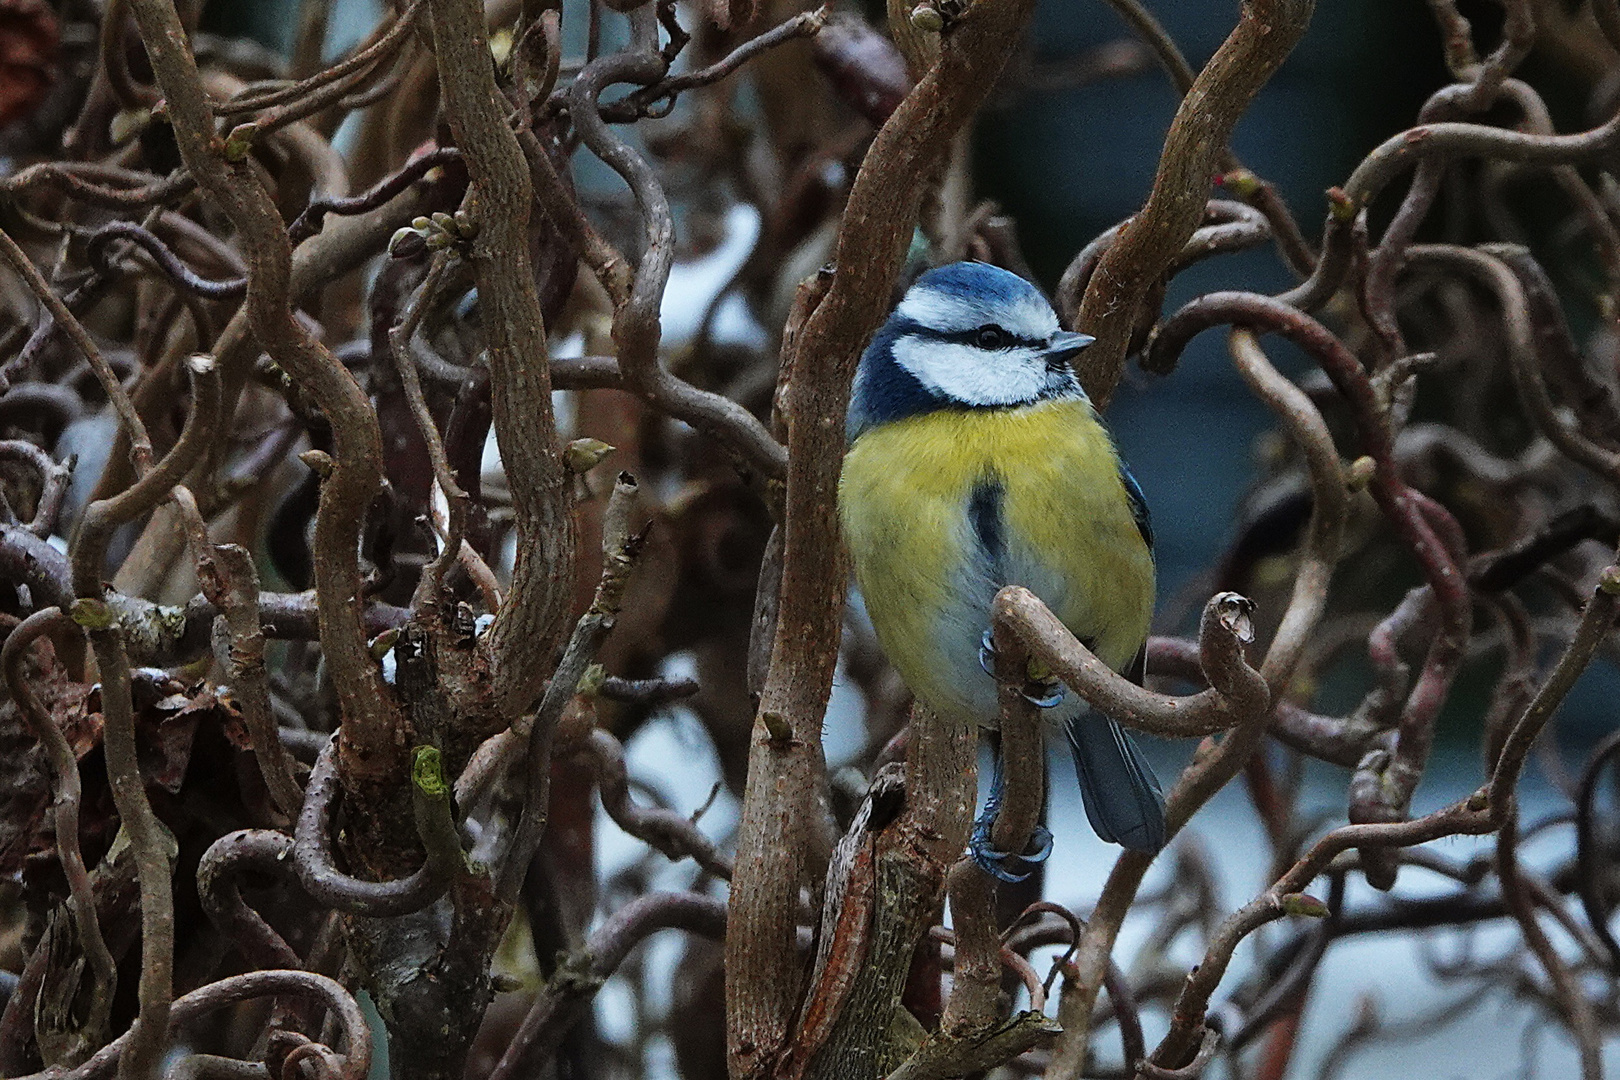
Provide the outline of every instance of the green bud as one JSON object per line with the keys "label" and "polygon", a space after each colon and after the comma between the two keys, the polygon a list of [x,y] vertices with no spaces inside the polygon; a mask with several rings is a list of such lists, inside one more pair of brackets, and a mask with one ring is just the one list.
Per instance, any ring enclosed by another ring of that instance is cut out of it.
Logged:
{"label": "green bud", "polygon": [[1342,188],[1335,186],[1328,189],[1327,194],[1330,216],[1343,223],[1353,220],[1357,212],[1356,205]]}
{"label": "green bud", "polygon": [[792,731],[785,718],[778,713],[763,710],[759,715],[772,740],[781,743],[792,742]]}
{"label": "green bud", "polygon": [[245,124],[234,129],[225,140],[223,148],[223,156],[228,162],[239,163],[245,160],[251,150],[253,134],[255,130],[251,124]]}
{"label": "green bud", "polygon": [[451,789],[444,776],[442,759],[439,749],[430,745],[420,745],[413,748],[412,771],[412,780],[416,787],[429,797],[439,799],[447,797]]}
{"label": "green bud", "polygon": [[143,131],[151,122],[152,114],[149,110],[137,108],[120,111],[113,116],[109,124],[109,135],[113,146],[121,146]]}
{"label": "green bud", "polygon": [[298,455],[301,462],[323,479],[330,476],[334,467],[333,461],[329,454],[317,449],[311,449],[303,452]]}
{"label": "green bud", "polygon": [[368,652],[374,660],[381,661],[394,646],[400,637],[400,630],[396,628],[390,628],[377,635],[368,642]]}
{"label": "green bud", "polygon": [[938,8],[930,4],[920,4],[910,12],[909,22],[916,29],[929,33],[939,33],[943,31],[945,25],[943,16]]}
{"label": "green bud", "polygon": [[1355,459],[1348,468],[1346,475],[1346,484],[1348,491],[1357,492],[1364,490],[1371,481],[1376,473],[1376,465],[1371,457],[1364,455]]}
{"label": "green bud", "polygon": [[407,225],[395,231],[390,240],[388,250],[390,256],[396,258],[404,258],[420,253],[424,246],[424,239],[421,232]]}
{"label": "green bud", "polygon": [[1315,918],[1324,918],[1331,913],[1324,901],[1303,893],[1291,893],[1280,896],[1279,901],[1284,912],[1288,915]]}
{"label": "green bud", "polygon": [[116,612],[103,600],[95,598],[78,598],[69,605],[68,614],[73,621],[82,627],[92,630],[105,630],[117,625],[118,620]]}
{"label": "green bud", "polygon": [[1252,171],[1244,168],[1239,168],[1224,174],[1219,178],[1220,185],[1240,198],[1250,198],[1261,190],[1262,182]]}

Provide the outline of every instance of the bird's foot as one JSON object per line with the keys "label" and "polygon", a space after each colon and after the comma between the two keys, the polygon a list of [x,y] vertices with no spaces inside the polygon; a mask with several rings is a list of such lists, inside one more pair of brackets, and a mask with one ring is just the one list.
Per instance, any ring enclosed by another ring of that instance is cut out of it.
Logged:
{"label": "bird's foot", "polygon": [[[1064,693],[1063,684],[1046,673],[1037,674],[1033,672],[1020,692],[1027,702],[1039,708],[1051,708],[1061,704]],[[994,678],[997,654],[994,644],[992,631],[987,629],[982,636],[978,655],[980,664],[984,671]]]}
{"label": "bird's foot", "polygon": [[1064,696],[1064,686],[1059,680],[1027,682],[1020,694],[1031,704],[1039,708],[1052,708],[1061,704]]}
{"label": "bird's foot", "polygon": [[983,670],[994,678],[995,675],[995,663],[997,655],[992,630],[987,629],[982,633],[978,656],[979,662]]}
{"label": "bird's foot", "polygon": [[[991,832],[997,811],[988,805],[985,812],[976,820],[969,842],[969,853],[979,867],[989,875],[1012,884],[1026,879],[1033,871],[1034,865],[1046,860],[1053,848],[1053,835],[1045,826],[1037,825],[1031,834],[1030,843],[1032,850],[1024,853],[1003,852],[995,848],[991,839]],[[1028,867],[1018,873],[1015,868],[1020,866]]]}

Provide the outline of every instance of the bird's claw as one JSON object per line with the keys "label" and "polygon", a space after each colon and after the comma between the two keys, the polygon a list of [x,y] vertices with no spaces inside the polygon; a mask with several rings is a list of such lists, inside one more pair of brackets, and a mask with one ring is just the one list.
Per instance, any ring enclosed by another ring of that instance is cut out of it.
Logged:
{"label": "bird's claw", "polygon": [[[1020,692],[1022,697],[1031,704],[1039,708],[1052,708],[1061,704],[1064,694],[1063,684],[1059,680],[1047,679],[1030,679]],[[988,674],[995,678],[997,653],[991,630],[987,629],[982,635],[978,655],[980,666]]]}
{"label": "bird's claw", "polygon": [[1039,708],[1052,708],[1062,703],[1064,692],[1063,685],[1058,680],[1030,681],[1020,693],[1026,701]]}
{"label": "bird's claw", "polygon": [[[1002,881],[1013,883],[1025,880],[1033,871],[1033,866],[1047,859],[1053,847],[1053,835],[1045,826],[1037,825],[1031,834],[1030,845],[1033,850],[1025,853],[1004,852],[994,848],[991,839],[991,830],[996,814],[990,811],[977,819],[969,843],[969,852],[975,863],[986,873]],[[1029,868],[1020,873],[1007,869],[1008,864],[1026,864]]]}

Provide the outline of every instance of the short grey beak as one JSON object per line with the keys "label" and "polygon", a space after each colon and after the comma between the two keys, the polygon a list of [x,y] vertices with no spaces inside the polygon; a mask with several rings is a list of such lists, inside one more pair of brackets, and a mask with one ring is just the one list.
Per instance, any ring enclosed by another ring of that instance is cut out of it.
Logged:
{"label": "short grey beak", "polygon": [[1093,343],[1095,339],[1091,336],[1082,333],[1062,331],[1053,335],[1043,354],[1049,365],[1065,362]]}

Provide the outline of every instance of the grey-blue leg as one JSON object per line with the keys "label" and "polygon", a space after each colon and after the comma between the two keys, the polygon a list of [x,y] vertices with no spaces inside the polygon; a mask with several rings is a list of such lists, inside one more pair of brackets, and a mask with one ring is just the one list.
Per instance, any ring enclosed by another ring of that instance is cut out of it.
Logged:
{"label": "grey-blue leg", "polygon": [[1032,851],[1025,853],[1002,852],[992,844],[991,833],[1002,802],[1004,778],[1000,748],[997,744],[994,748],[994,764],[991,785],[983,811],[976,820],[969,841],[969,851],[976,864],[987,873],[1003,881],[1016,882],[1024,880],[1032,872],[1032,868],[1019,873],[1009,869],[1009,865],[1041,863],[1050,855],[1053,845],[1052,833],[1043,825],[1036,825],[1030,839]]}
{"label": "grey-blue leg", "polygon": [[[1039,708],[1053,708],[1062,702],[1064,694],[1063,684],[1057,680],[1029,680],[1021,691],[1022,696],[1033,705]],[[985,630],[982,636],[979,652],[979,662],[984,671],[994,679],[996,654],[992,630]]]}
{"label": "grey-blue leg", "polygon": [[1135,851],[1156,852],[1165,844],[1165,801],[1157,780],[1134,740],[1112,719],[1084,708],[1065,722],[1065,732],[1073,755],[1085,810],[1093,829],[1102,839]]}

